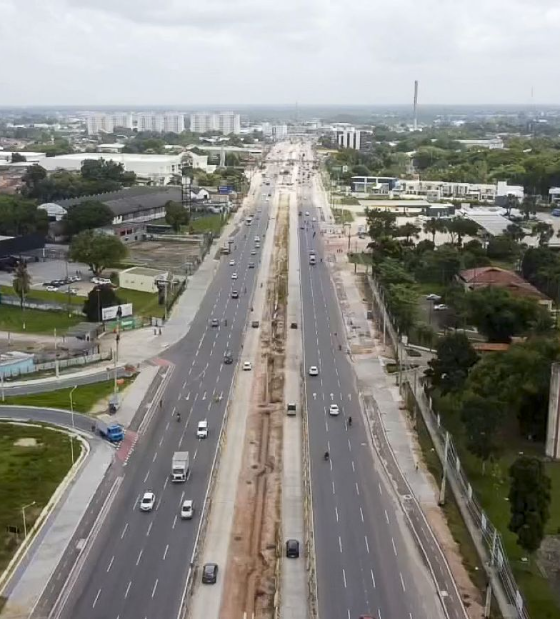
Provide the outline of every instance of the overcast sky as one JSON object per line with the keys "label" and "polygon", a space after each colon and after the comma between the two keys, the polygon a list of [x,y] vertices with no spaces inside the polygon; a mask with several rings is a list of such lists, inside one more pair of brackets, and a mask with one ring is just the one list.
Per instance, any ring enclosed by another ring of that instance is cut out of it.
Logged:
{"label": "overcast sky", "polygon": [[531,87],[537,103],[560,104],[560,0],[0,0],[0,105],[189,105],[205,103],[280,104],[383,104],[411,102],[414,79],[420,80],[420,103],[531,103]]}

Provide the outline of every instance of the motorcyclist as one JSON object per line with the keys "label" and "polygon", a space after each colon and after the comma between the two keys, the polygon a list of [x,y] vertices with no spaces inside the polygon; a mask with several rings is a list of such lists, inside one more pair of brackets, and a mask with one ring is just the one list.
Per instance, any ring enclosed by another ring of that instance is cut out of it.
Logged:
{"label": "motorcyclist", "polygon": [[324,456],[324,460],[329,460],[330,457],[328,449],[326,452],[325,450]]}
{"label": "motorcyclist", "polygon": [[182,413],[178,412],[176,414],[176,420],[179,421],[181,420],[181,414]]}
{"label": "motorcyclist", "polygon": [[348,421],[348,425],[351,426],[352,426],[352,416],[349,416]]}

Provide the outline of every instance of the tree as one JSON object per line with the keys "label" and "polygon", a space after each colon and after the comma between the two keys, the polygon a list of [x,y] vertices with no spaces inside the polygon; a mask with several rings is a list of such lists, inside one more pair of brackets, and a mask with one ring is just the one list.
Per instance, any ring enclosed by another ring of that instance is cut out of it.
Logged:
{"label": "tree", "polygon": [[[487,255],[490,259],[505,260],[509,260],[517,256],[521,249],[518,243],[514,238],[515,232],[512,234],[507,234],[507,229],[505,235],[498,235],[490,238],[488,242],[486,251]],[[508,226],[508,229],[517,225],[513,224]]]}
{"label": "tree", "polygon": [[405,237],[406,244],[410,244],[412,238],[418,238],[421,228],[410,222],[407,222],[397,228],[394,234],[395,237]]}
{"label": "tree", "polygon": [[432,234],[432,241],[435,246],[435,237],[438,232],[446,232],[447,228],[446,221],[442,219],[436,218],[432,218],[423,224],[423,229],[426,234]]}
{"label": "tree", "polygon": [[463,398],[461,406],[461,419],[465,429],[467,450],[482,460],[484,473],[485,463],[498,453],[498,444],[495,439],[503,414],[502,404],[497,399],[476,394],[468,391]]}
{"label": "tree", "polygon": [[532,214],[533,216],[536,212],[536,200],[535,196],[531,195],[526,195],[523,199],[521,206],[521,210],[523,214],[524,219],[529,219]]}
{"label": "tree", "polygon": [[0,194],[0,234],[8,236],[21,236],[37,232],[44,233],[48,230],[48,216],[45,210],[38,209],[35,201],[24,198],[18,195],[4,195]]}
{"label": "tree", "polygon": [[446,244],[440,246],[431,252],[425,252],[416,262],[414,266],[414,272],[419,281],[424,282],[448,284],[452,281],[462,268],[461,257],[456,247]]}
{"label": "tree", "polygon": [[23,154],[18,152],[13,152],[12,155],[11,159],[11,163],[18,163],[25,162],[28,160],[27,159]]}
{"label": "tree", "polygon": [[554,233],[554,230],[551,224],[543,221],[538,221],[534,226],[532,230],[532,235],[538,235],[538,240],[539,246],[547,246]]}
{"label": "tree", "polygon": [[519,200],[516,195],[511,194],[506,195],[506,199],[504,207],[506,209],[506,213],[507,217],[509,217],[513,209],[518,209],[519,207]]}
{"label": "tree", "polygon": [[535,457],[521,456],[511,466],[509,470],[511,482],[509,495],[510,511],[511,516],[508,529],[517,535],[517,544],[531,554],[539,548],[545,533],[545,526],[549,518],[549,509],[551,497],[551,482],[545,471],[543,463]]}
{"label": "tree", "polygon": [[525,230],[518,224],[512,223],[507,226],[503,234],[511,239],[517,243],[521,242],[527,234]]}
{"label": "tree", "polygon": [[98,322],[102,321],[102,309],[119,305],[122,303],[116,294],[112,286],[108,285],[98,285],[89,292],[88,297],[84,303],[83,311],[89,321],[94,322]]}
{"label": "tree", "polygon": [[453,244],[456,237],[458,246],[462,245],[463,236],[476,236],[479,228],[478,224],[472,220],[461,218],[455,218],[448,221],[446,228],[451,237],[451,241]]}
{"label": "tree", "polygon": [[392,212],[379,209],[374,209],[372,210],[366,209],[366,216],[369,232],[369,236],[374,240],[380,239],[382,237],[393,237],[396,230],[396,215]]}
{"label": "tree", "polygon": [[63,220],[65,222],[66,230],[69,236],[73,236],[85,230],[90,230],[108,225],[112,223],[114,215],[111,209],[105,204],[99,201],[93,200],[87,200],[70,208],[65,216]]}
{"label": "tree", "polygon": [[470,369],[478,362],[479,358],[466,335],[461,332],[453,332],[439,339],[436,346],[436,357],[429,361],[429,368],[426,374],[431,377],[432,385],[441,389],[442,393],[460,391],[463,387],[468,376]]}
{"label": "tree", "polygon": [[117,237],[90,230],[85,230],[74,236],[70,245],[69,256],[71,260],[88,264],[93,274],[97,276],[108,266],[117,264],[127,256],[127,248]]}
{"label": "tree", "polygon": [[14,272],[13,284],[13,289],[20,299],[20,306],[22,313],[23,323],[23,327],[25,330],[24,306],[25,298],[29,291],[31,286],[31,277],[28,272],[26,263],[23,261],[19,261]]}
{"label": "tree", "polygon": [[469,320],[487,337],[490,342],[502,342],[507,343],[511,341],[512,336],[527,332],[534,324],[542,320],[542,313],[547,311],[534,300],[526,298],[514,297],[506,290],[494,287],[489,287],[473,291],[467,297]]}
{"label": "tree", "polygon": [[387,290],[388,294],[388,303],[389,309],[394,319],[395,325],[399,333],[408,333],[415,323],[418,315],[418,295],[416,291],[408,285],[402,284],[389,285]]}
{"label": "tree", "polygon": [[173,201],[168,201],[165,205],[165,221],[176,233],[180,232],[182,225],[187,225],[189,222],[189,213],[181,204]]}

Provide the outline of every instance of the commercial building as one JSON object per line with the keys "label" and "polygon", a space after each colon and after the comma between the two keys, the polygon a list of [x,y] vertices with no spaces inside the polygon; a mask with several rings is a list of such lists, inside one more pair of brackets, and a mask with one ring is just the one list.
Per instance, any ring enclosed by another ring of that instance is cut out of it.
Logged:
{"label": "commercial building", "polygon": [[477,201],[494,203],[498,190],[497,184],[476,184],[439,181],[407,180],[399,180],[394,188],[395,193],[401,195],[412,195],[425,197],[431,201],[448,200]]}
{"label": "commercial building", "polygon": [[120,154],[92,153],[76,153],[50,157],[46,157],[39,162],[48,171],[53,171],[57,169],[80,170],[83,161],[90,159],[103,159],[117,163],[121,163],[126,171],[131,171],[135,172],[140,182],[149,183],[153,185],[167,185],[176,175],[181,174],[183,156],[181,154],[175,155]]}
{"label": "commercial building", "polygon": [[336,137],[337,143],[340,147],[345,148],[360,150],[361,144],[361,132],[354,127],[344,127],[346,128],[336,130]]}
{"label": "commercial building", "polygon": [[467,148],[487,148],[492,150],[497,149],[504,149],[504,144],[503,140],[499,137],[488,139],[460,139],[456,141],[461,144]]}
{"label": "commercial building", "polygon": [[224,135],[235,134],[239,134],[241,129],[240,120],[240,115],[233,112],[222,112],[218,113],[206,112],[200,112],[190,114],[190,130],[194,133],[204,133],[210,131],[221,131]]}
{"label": "commercial building", "polygon": [[394,188],[399,181],[396,177],[366,176],[353,176],[351,180],[352,186],[352,191],[356,193],[362,193],[378,195],[389,195],[390,191]]}
{"label": "commercial building", "polygon": [[159,288],[157,283],[163,281],[167,282],[170,278],[170,273],[158,271],[158,270],[145,267],[134,267],[119,272],[119,287],[149,293],[157,293]]}

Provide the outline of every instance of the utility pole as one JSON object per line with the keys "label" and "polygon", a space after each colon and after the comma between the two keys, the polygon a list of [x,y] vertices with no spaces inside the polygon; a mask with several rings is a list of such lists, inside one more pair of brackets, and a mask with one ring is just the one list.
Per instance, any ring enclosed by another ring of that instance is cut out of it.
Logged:
{"label": "utility pole", "polygon": [[56,378],[59,378],[59,364],[57,348],[57,331],[55,327],[54,329],[54,339],[55,359],[55,374]]}
{"label": "utility pole", "polygon": [[439,497],[439,505],[442,506],[445,504],[445,499],[446,485],[448,466],[448,458],[450,438],[449,432],[446,432],[445,439],[444,449],[443,470],[443,474]]}

